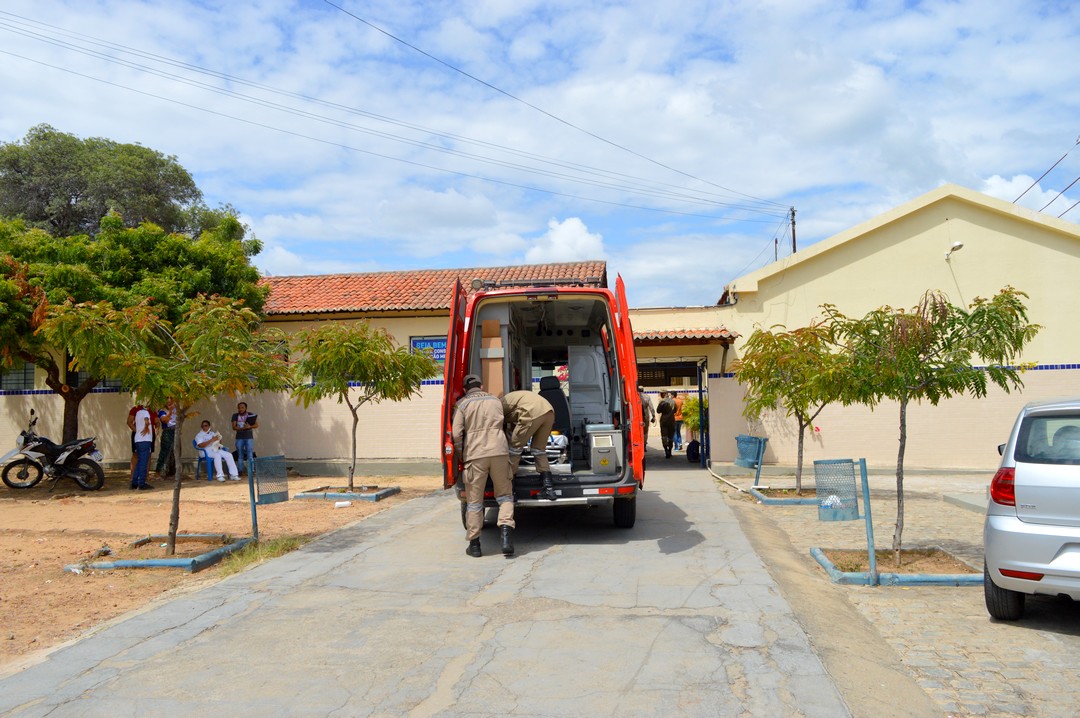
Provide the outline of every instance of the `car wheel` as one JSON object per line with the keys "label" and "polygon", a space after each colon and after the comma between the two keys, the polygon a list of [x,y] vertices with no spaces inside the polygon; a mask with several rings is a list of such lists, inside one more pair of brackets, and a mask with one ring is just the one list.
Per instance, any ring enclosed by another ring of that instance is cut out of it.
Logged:
{"label": "car wheel", "polygon": [[619,528],[624,528],[628,529],[634,526],[636,519],[636,497],[628,499],[616,499],[613,503],[613,515],[614,525]]}
{"label": "car wheel", "polygon": [[1024,612],[1025,594],[1012,590],[1001,588],[994,584],[990,576],[988,569],[984,563],[984,597],[987,610],[992,617],[999,620],[1012,621],[1020,619]]}

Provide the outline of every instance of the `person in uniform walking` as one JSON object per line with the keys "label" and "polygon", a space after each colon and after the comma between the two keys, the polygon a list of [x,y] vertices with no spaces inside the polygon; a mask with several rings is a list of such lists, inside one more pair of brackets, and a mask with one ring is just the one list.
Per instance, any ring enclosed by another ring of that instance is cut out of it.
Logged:
{"label": "person in uniform walking", "polygon": [[674,401],[670,392],[661,392],[661,400],[656,409],[656,413],[660,418],[660,426],[662,443],[666,458],[672,458],[673,440],[676,422],[675,418],[676,406]]}
{"label": "person in uniform walking", "polygon": [[638,390],[642,408],[643,430],[643,436],[646,449],[648,444],[649,431],[650,423],[656,424],[656,415],[651,398],[645,394],[644,387],[639,384]]}
{"label": "person in uniform walking", "polygon": [[462,459],[466,501],[466,537],[469,543],[465,554],[474,557],[482,556],[480,537],[483,521],[485,487],[490,473],[496,501],[499,507],[497,524],[500,528],[502,553],[508,556],[513,554],[512,532],[515,527],[513,497],[508,443],[504,428],[504,413],[502,404],[498,398],[483,391],[481,377],[470,373],[463,380],[464,394],[455,407],[452,423],[452,438],[455,450]]}
{"label": "person in uniform walking", "polygon": [[520,463],[525,446],[530,444],[530,452],[542,484],[539,497],[553,501],[557,499],[546,451],[549,437],[554,424],[554,410],[551,404],[537,393],[525,389],[506,394],[501,398],[506,422],[512,426],[510,441],[510,454],[511,476],[514,476]]}

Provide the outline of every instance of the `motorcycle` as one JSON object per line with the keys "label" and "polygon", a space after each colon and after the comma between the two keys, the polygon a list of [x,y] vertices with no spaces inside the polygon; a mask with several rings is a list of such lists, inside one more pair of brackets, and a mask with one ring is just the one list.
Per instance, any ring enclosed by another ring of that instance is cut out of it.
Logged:
{"label": "motorcycle", "polygon": [[32,488],[46,476],[53,479],[52,489],[60,478],[67,477],[72,479],[84,490],[98,490],[103,486],[105,477],[100,463],[103,457],[96,447],[96,437],[79,439],[59,445],[44,437],[38,435],[34,430],[38,418],[31,408],[31,420],[27,429],[21,431],[16,441],[16,447],[0,458],[2,464],[19,453],[24,457],[6,464],[0,476],[4,484],[12,488]]}

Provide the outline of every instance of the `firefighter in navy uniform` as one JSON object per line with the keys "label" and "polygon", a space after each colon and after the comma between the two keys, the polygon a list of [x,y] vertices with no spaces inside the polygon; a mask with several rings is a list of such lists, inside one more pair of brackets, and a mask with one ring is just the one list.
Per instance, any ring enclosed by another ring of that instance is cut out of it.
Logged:
{"label": "firefighter in navy uniform", "polygon": [[502,554],[513,555],[512,533],[515,526],[513,496],[508,442],[504,430],[504,415],[502,403],[498,398],[483,391],[481,377],[470,373],[463,380],[464,394],[455,407],[452,424],[452,437],[455,449],[462,458],[466,501],[466,537],[469,542],[466,552],[469,556],[478,557],[482,555],[480,539],[484,513],[484,491],[489,473],[499,510],[497,523],[500,529]]}

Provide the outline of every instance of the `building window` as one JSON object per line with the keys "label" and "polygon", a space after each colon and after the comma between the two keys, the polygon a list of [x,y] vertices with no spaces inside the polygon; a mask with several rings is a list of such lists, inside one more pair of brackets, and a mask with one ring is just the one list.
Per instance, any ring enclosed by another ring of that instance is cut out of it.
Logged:
{"label": "building window", "polygon": [[[67,370],[67,386],[77,387],[91,376],[88,372]],[[120,380],[110,379],[100,379],[97,384],[96,388],[101,389],[122,389]]]}
{"label": "building window", "polygon": [[15,365],[10,370],[4,371],[0,378],[0,390],[10,391],[27,390],[31,390],[35,388],[35,365],[20,360],[16,360]]}
{"label": "building window", "polygon": [[679,363],[660,363],[648,365],[638,363],[638,371],[639,383],[646,387],[662,387],[695,386],[697,382],[697,364],[681,362]]}

